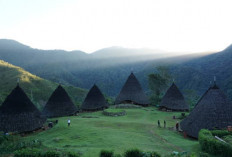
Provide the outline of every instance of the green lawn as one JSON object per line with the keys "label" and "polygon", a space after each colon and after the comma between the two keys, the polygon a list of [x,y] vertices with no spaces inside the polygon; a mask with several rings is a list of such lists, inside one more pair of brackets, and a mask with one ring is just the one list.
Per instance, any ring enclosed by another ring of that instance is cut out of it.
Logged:
{"label": "green lawn", "polygon": [[108,108],[110,109],[106,109],[105,111],[111,113],[115,113],[124,112],[126,110],[114,108]]}
{"label": "green lawn", "polygon": [[[38,139],[42,141],[44,145],[48,147],[68,150],[79,151],[83,153],[83,157],[97,157],[101,149],[112,150],[121,154],[126,150],[132,148],[138,148],[145,151],[156,151],[163,155],[169,154],[173,151],[182,152],[180,151],[194,152],[198,151],[199,147],[198,141],[189,139],[184,139],[182,135],[168,128],[157,128],[157,122],[158,118],[161,122],[161,126],[163,126],[163,120],[167,121],[167,127],[175,126],[176,120],[172,119],[173,115],[179,116],[181,113],[171,112],[162,112],[155,109],[156,108],[148,107],[150,108],[132,109],[125,109],[128,115],[116,117],[103,116],[102,111],[90,113],[82,113],[74,117],[66,117],[59,118],[59,122],[56,126],[49,130],[33,134],[24,138],[25,140],[30,139]],[[67,127],[67,122],[68,118],[71,118],[71,126]]]}

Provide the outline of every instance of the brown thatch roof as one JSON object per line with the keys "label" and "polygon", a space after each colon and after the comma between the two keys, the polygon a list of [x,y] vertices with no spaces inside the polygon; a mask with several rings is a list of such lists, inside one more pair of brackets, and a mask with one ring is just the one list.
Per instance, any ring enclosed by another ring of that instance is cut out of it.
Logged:
{"label": "brown thatch roof", "polygon": [[87,95],[81,107],[82,110],[92,111],[97,110],[101,110],[108,107],[108,104],[104,96],[100,90],[97,86],[97,85],[94,84],[94,85],[90,90]]}
{"label": "brown thatch roof", "polygon": [[228,127],[226,126],[232,126],[232,104],[227,98],[223,92],[215,85],[214,86],[208,89],[207,91],[198,102],[195,106],[195,107],[188,117],[187,117],[180,123],[181,127],[182,130],[186,132],[189,136],[193,137],[198,138],[198,134],[201,129],[210,129],[208,130],[217,129],[223,129]]}
{"label": "brown thatch roof", "polygon": [[77,111],[77,107],[74,105],[64,88],[63,88],[60,84],[52,94],[44,108],[42,112],[42,114],[48,117],[59,117],[72,115]]}
{"label": "brown thatch roof", "polygon": [[149,101],[147,97],[143,91],[141,86],[139,82],[133,73],[131,73],[124,85],[120,92],[115,101],[115,104],[119,104],[125,101],[130,101],[135,103],[139,105],[146,106],[149,104]]}
{"label": "brown thatch roof", "polygon": [[160,104],[160,108],[164,108],[172,110],[181,111],[189,110],[189,105],[186,104],[188,103],[186,103],[182,94],[178,88],[175,84],[174,82],[169,89],[168,89],[166,93],[162,99],[161,103]]}
{"label": "brown thatch roof", "polygon": [[40,112],[34,105],[26,95],[22,89],[17,85],[17,86],[7,97],[0,108],[0,131],[9,132],[23,132],[32,131],[42,127],[44,123],[46,120],[46,118],[42,117]]}

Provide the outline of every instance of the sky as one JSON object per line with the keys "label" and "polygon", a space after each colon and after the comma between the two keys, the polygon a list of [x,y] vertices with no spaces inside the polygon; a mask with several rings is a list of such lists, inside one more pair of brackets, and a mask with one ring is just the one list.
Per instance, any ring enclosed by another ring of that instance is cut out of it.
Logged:
{"label": "sky", "polygon": [[159,49],[169,51],[176,53],[215,51],[219,51],[232,44],[232,0],[0,0],[0,39],[13,39],[30,46],[34,48],[47,49],[81,50],[85,52],[90,53],[102,48],[114,46],[120,46],[130,48],[144,48]]}

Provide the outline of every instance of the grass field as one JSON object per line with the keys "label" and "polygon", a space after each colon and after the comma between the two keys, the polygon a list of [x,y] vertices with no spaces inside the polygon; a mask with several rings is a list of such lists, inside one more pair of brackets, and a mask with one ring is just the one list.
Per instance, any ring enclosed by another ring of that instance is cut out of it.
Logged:
{"label": "grass field", "polygon": [[[41,140],[46,147],[76,151],[83,153],[83,157],[97,157],[101,149],[109,150],[113,150],[117,153],[122,154],[126,150],[132,148],[138,148],[145,151],[155,151],[163,155],[169,154],[173,151],[183,152],[181,151],[192,152],[199,152],[199,146],[198,141],[190,139],[186,139],[179,133],[168,128],[175,126],[176,120],[172,119],[173,116],[179,116],[181,113],[173,112],[162,112],[152,107],[147,108],[133,109],[125,109],[128,115],[117,117],[104,116],[101,111],[90,113],[80,113],[79,116],[70,117],[65,117],[59,118],[59,123],[51,129],[43,132],[37,133],[24,137],[25,140],[37,139]],[[68,118],[71,118],[71,126],[67,127],[67,122]],[[163,120],[166,120],[167,128],[163,128]],[[157,121],[161,120],[161,129],[157,125]]]}

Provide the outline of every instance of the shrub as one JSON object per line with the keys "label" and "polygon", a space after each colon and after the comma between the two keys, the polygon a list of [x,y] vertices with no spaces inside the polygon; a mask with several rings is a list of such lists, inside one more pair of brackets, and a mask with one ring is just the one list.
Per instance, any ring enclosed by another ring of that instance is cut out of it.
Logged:
{"label": "shrub", "polygon": [[126,157],[143,157],[143,153],[138,149],[129,149],[131,150],[127,150],[124,155]]}
{"label": "shrub", "polygon": [[0,144],[1,144],[7,140],[6,134],[5,136],[1,131],[0,133]]}
{"label": "shrub", "polygon": [[14,152],[14,157],[42,157],[42,154],[40,150],[35,148],[23,148],[25,149],[18,150]]}
{"label": "shrub", "polygon": [[141,157],[161,157],[161,155],[156,152],[147,152],[143,153],[143,156]]}
{"label": "shrub", "polygon": [[5,153],[10,153],[15,151],[18,150],[30,147],[31,148],[37,148],[41,146],[42,144],[39,140],[25,141],[21,141],[21,138],[19,136],[13,135],[1,135],[0,138],[1,138],[0,149],[0,154]]}
{"label": "shrub", "polygon": [[217,136],[221,138],[221,137],[229,135],[232,135],[232,132],[230,132],[226,130],[211,130],[213,131],[209,131],[211,132],[213,136]]}
{"label": "shrub", "polygon": [[56,151],[52,150],[48,151],[43,154],[43,157],[60,157],[60,153]]}
{"label": "shrub", "polygon": [[209,154],[204,152],[200,152],[199,155],[199,157],[209,157]]}
{"label": "shrub", "polygon": [[113,151],[101,150],[100,155],[100,157],[113,157],[113,153],[114,155]]}
{"label": "shrub", "polygon": [[68,152],[67,155],[67,157],[79,157],[82,156],[78,153],[72,152]]}
{"label": "shrub", "polygon": [[202,129],[199,133],[199,142],[202,149],[204,151],[211,154],[217,155],[221,155],[225,157],[231,157],[232,155],[232,146],[226,143],[224,143],[214,138],[213,134],[208,130],[204,129]]}

